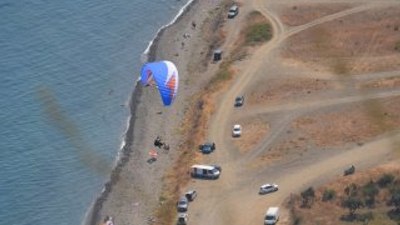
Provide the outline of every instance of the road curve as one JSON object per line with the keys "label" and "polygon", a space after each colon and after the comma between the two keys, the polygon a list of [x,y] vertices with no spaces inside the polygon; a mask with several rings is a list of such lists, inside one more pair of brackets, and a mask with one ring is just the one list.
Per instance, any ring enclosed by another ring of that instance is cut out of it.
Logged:
{"label": "road curve", "polygon": [[[241,225],[246,224],[250,225],[261,224],[264,212],[268,206],[281,205],[284,200],[290,193],[297,192],[306,185],[316,181],[320,181],[338,175],[347,164],[356,164],[361,168],[367,168],[380,163],[387,158],[393,148],[392,140],[400,138],[400,134],[393,134],[352,150],[310,164],[300,163],[295,166],[288,167],[280,165],[274,171],[270,168],[258,169],[244,166],[264,151],[265,147],[271,139],[251,150],[248,155],[237,160],[234,151],[230,151],[231,145],[230,131],[234,110],[232,105],[236,94],[245,90],[256,76],[259,69],[271,56],[272,50],[280,47],[283,41],[295,34],[321,24],[346,16],[364,11],[378,6],[372,2],[317,19],[309,23],[288,29],[283,25],[278,16],[268,9],[268,2],[261,0],[250,0],[244,4],[262,13],[270,22],[275,33],[270,41],[257,49],[245,63],[240,74],[236,76],[231,87],[221,96],[210,124],[208,135],[210,140],[214,140],[217,145],[217,150],[204,160],[210,162],[216,162],[222,165],[222,174],[219,180],[213,181],[193,181],[192,185],[198,190],[199,197],[194,204],[190,206],[190,223],[201,225],[218,224]],[[247,109],[242,117],[274,112],[301,112],[307,109],[325,107],[331,105],[362,101],[366,99],[387,97],[400,95],[400,91],[389,91],[361,96],[349,96],[326,100],[286,104],[282,105]],[[266,177],[280,183],[281,188],[277,193],[261,197],[256,194],[260,180]],[[282,120],[282,126],[290,122],[291,115]],[[282,133],[284,129],[275,131],[275,135]],[[286,223],[284,215],[282,223]]]}

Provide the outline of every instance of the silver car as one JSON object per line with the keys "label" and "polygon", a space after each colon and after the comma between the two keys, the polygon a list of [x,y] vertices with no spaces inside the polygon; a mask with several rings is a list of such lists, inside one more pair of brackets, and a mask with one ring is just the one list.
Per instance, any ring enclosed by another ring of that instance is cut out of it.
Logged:
{"label": "silver car", "polygon": [[188,208],[188,199],[184,196],[182,196],[179,200],[177,204],[177,208],[178,212],[186,212]]}
{"label": "silver car", "polygon": [[259,194],[266,194],[272,192],[274,192],[278,190],[278,185],[276,184],[265,184],[261,186],[259,190]]}

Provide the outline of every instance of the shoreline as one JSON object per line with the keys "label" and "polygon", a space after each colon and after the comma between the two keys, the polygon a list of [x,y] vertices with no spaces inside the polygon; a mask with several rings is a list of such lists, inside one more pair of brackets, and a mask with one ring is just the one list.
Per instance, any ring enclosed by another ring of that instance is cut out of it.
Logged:
{"label": "shoreline", "polygon": [[196,4],[198,0],[188,0],[188,2],[179,10],[177,14],[168,24],[164,25],[159,29],[158,30],[152,40],[151,40],[146,48],[142,54],[146,56],[146,61],[154,61],[156,57],[156,54],[159,41],[161,37],[165,30],[169,28],[171,26],[179,22],[183,17],[191,8],[194,4]]}
{"label": "shoreline", "polygon": [[[143,87],[137,82],[132,93],[129,101],[130,115],[128,119],[128,125],[122,143],[122,147],[118,152],[116,158],[115,165],[110,173],[110,177],[107,182],[104,183],[103,188],[100,194],[89,207],[84,217],[82,224],[87,225],[96,225],[101,219],[99,215],[103,207],[103,204],[107,199],[112,190],[113,186],[117,184],[121,171],[129,160],[133,151],[131,148],[134,142],[134,130],[136,121],[137,107],[141,100],[143,92]],[[180,21],[190,10],[194,5],[198,3],[198,0],[188,0],[188,2],[181,8],[176,16],[167,24],[162,26],[157,32],[153,39],[149,43],[147,47],[142,54],[146,56],[146,61],[155,61],[157,57],[157,51],[159,48],[159,42],[164,33],[167,29]]]}
{"label": "shoreline", "polygon": [[125,134],[124,141],[124,145],[122,149],[118,152],[117,157],[116,164],[112,170],[110,175],[110,179],[105,183],[100,195],[95,199],[94,203],[90,206],[82,224],[94,225],[97,224],[99,213],[102,208],[103,204],[112,190],[113,185],[117,183],[121,172],[123,168],[129,160],[132,152],[131,146],[132,146],[134,139],[133,140],[134,127],[136,120],[135,114],[136,110],[141,98],[142,94],[142,87],[139,85],[137,85],[131,95],[130,102],[130,115],[128,128]]}

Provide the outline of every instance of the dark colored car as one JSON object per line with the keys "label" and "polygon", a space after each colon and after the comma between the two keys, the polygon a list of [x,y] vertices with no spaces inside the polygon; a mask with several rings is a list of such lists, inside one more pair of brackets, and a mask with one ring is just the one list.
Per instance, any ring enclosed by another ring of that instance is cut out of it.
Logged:
{"label": "dark colored car", "polygon": [[216,149],[215,143],[208,142],[208,143],[203,144],[199,146],[200,151],[205,154],[208,154],[212,152]]}
{"label": "dark colored car", "polygon": [[185,193],[185,197],[190,201],[193,201],[197,196],[197,192],[194,190],[189,190],[189,191]]}
{"label": "dark colored car", "polygon": [[239,107],[243,105],[244,103],[244,96],[239,96],[235,98],[235,102],[234,106],[237,107]]}
{"label": "dark colored car", "polygon": [[352,166],[345,170],[344,172],[344,176],[350,175],[355,173],[355,167],[353,164]]}

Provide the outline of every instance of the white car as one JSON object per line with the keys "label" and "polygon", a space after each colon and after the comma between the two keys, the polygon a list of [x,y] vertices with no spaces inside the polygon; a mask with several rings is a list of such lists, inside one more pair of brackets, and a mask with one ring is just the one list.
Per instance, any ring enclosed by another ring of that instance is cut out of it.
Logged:
{"label": "white car", "polygon": [[272,192],[274,192],[278,190],[278,185],[276,184],[265,184],[261,186],[259,192],[259,194],[266,194]]}
{"label": "white car", "polygon": [[242,130],[241,129],[241,125],[237,124],[233,126],[232,135],[234,137],[240,137],[241,135]]}

